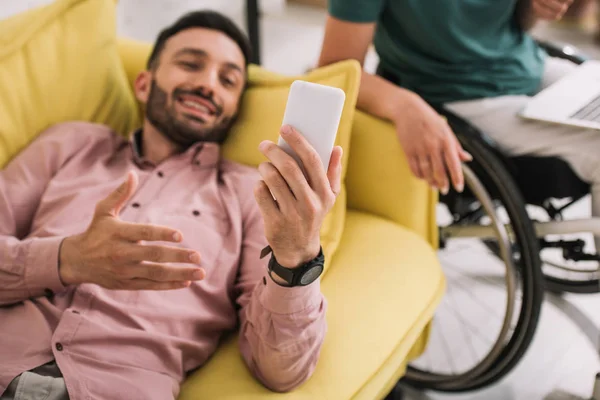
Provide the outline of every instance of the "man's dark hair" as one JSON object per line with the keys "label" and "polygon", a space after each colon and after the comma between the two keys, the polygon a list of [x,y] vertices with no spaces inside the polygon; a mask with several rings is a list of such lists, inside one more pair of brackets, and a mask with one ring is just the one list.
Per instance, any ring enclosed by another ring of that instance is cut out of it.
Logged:
{"label": "man's dark hair", "polygon": [[201,10],[188,13],[184,15],[172,24],[161,31],[155,43],[151,54],[147,62],[147,69],[152,69],[156,67],[161,53],[164,48],[166,41],[171,37],[184,30],[192,28],[203,28],[216,30],[223,33],[237,43],[243,53],[245,60],[247,66],[250,61],[252,53],[251,46],[247,37],[235,24],[234,22],[227,17],[217,12],[208,10]]}

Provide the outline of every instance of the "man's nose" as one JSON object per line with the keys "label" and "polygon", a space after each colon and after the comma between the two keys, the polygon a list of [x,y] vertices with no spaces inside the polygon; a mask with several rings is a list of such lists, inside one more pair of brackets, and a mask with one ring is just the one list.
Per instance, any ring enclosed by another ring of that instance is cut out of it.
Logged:
{"label": "man's nose", "polygon": [[219,76],[218,78],[218,72],[207,71],[199,77],[196,82],[196,86],[199,87],[203,94],[207,96],[212,96],[217,88]]}

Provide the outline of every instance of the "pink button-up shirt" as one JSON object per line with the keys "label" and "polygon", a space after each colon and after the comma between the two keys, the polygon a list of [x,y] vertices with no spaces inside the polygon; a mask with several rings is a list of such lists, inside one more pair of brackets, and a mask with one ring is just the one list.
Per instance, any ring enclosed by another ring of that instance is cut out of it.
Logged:
{"label": "pink button-up shirt", "polygon": [[[289,390],[308,378],[314,369],[326,330],[325,303],[318,281],[306,287],[285,288],[274,283],[266,272],[266,260],[258,257],[265,244],[262,218],[253,196],[253,186],[258,178],[256,170],[221,159],[217,144],[199,144],[154,166],[138,156],[139,133],[129,143],[104,126],[78,122],[57,125],[44,132],[0,173],[0,393],[4,392],[11,380],[21,373],[55,359],[62,372],[71,399],[144,399],[171,399],[176,397],[187,372],[203,365],[215,350],[224,333],[235,330],[239,323],[241,352],[252,373],[267,386],[275,390]],[[121,184],[130,168],[136,170],[140,178],[138,189],[119,217],[126,221],[164,225],[180,230],[185,238],[180,246],[199,250],[207,277],[184,289],[168,291],[112,291],[92,284],[64,287],[58,274],[58,250],[64,237],[84,231],[91,220],[95,205]]]}

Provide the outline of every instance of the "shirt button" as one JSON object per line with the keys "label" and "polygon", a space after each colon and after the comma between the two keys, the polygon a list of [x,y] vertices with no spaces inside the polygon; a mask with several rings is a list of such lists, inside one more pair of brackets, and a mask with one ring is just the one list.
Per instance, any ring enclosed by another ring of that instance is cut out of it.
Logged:
{"label": "shirt button", "polygon": [[44,289],[44,294],[46,297],[50,297],[54,295],[53,291],[51,289],[47,288]]}
{"label": "shirt button", "polygon": [[63,347],[61,343],[56,343],[56,345],[55,346],[58,351],[62,351],[63,349]]}
{"label": "shirt button", "polygon": [[133,208],[139,208],[140,206],[140,204],[136,202],[131,205]]}
{"label": "shirt button", "polygon": [[164,175],[162,171],[158,171],[157,176],[162,178]]}

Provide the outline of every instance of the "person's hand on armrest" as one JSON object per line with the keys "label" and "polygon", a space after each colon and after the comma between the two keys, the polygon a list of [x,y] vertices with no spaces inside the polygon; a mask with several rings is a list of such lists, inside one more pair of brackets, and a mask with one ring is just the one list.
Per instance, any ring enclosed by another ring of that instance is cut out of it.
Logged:
{"label": "person's hand on armrest", "polygon": [[[392,122],[396,128],[398,138],[406,154],[411,170],[416,177],[426,180],[432,187],[440,189],[445,194],[449,189],[450,181],[458,192],[463,190],[464,180],[460,163],[471,160],[471,156],[463,149],[445,120],[417,94],[399,87],[378,76],[372,75],[363,71],[357,107],[368,113]],[[329,16],[326,23],[325,35],[319,62],[321,66],[348,59],[356,59],[363,65],[366,54],[373,37],[376,26],[375,22],[358,23],[345,21]]]}

